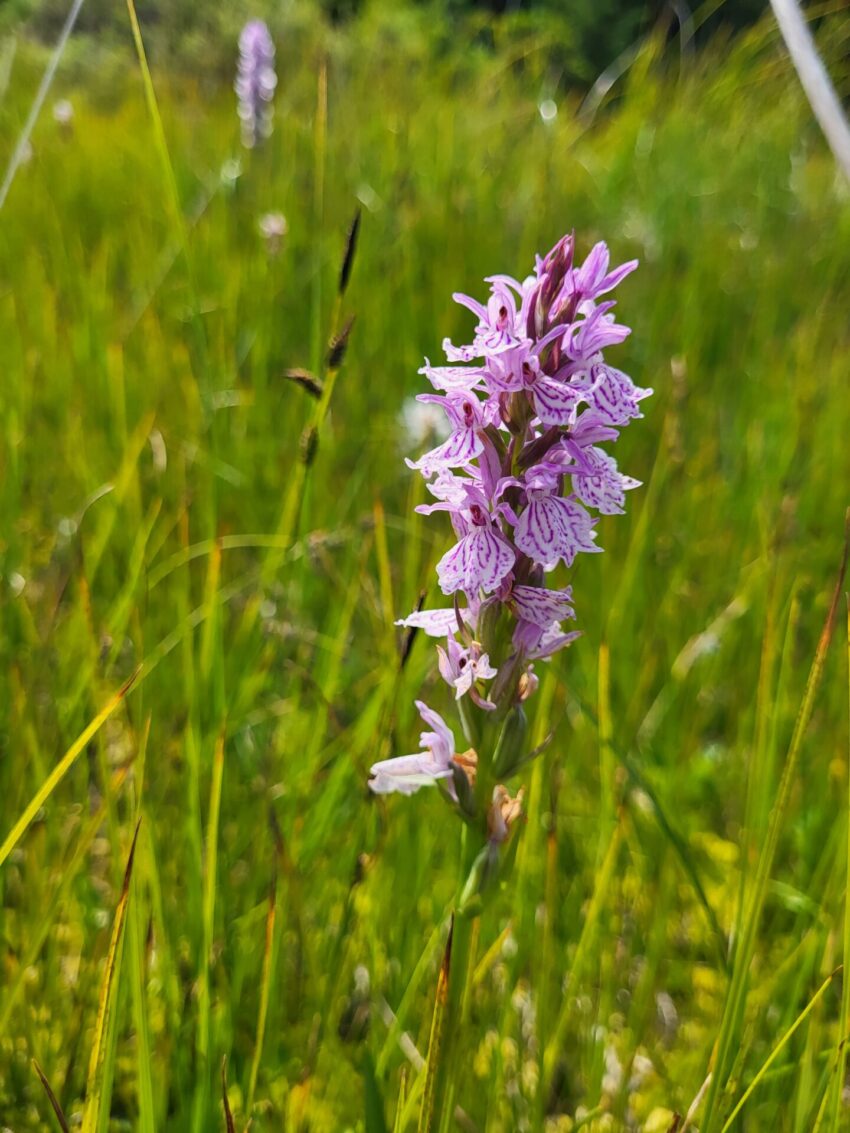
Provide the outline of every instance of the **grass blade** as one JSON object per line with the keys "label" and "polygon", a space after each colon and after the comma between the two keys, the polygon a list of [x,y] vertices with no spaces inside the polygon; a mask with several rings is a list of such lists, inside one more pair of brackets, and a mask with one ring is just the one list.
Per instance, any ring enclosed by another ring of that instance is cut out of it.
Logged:
{"label": "grass blade", "polygon": [[82,1133],[99,1133],[105,1127],[108,1117],[111,1071],[108,1055],[115,1032],[114,996],[120,971],[124,928],[126,921],[134,857],[140,822],[136,826],[126,866],[121,894],[116,911],[99,998],[98,1012],[87,1080],[85,1107],[82,1122]]}
{"label": "grass blade", "polygon": [[277,875],[275,871],[269,897],[269,905],[266,921],[264,953],[260,989],[260,999],[254,1052],[251,1065],[246,1107],[246,1113],[250,1116],[252,1111],[259,1069],[264,1043],[273,967],[273,950],[276,916],[277,886]]}
{"label": "grass blade", "polygon": [[161,116],[149,67],[136,11],[134,0],[126,0],[133,38],[139,62],[146,101],[153,126],[155,145],[157,150],[173,213],[173,218],[187,266],[190,271],[187,234],[175,176],[169,153]]}
{"label": "grass blade", "polygon": [[210,962],[213,946],[217,876],[219,824],[223,779],[225,729],[221,728],[214,751],[206,839],[206,856],[204,870],[202,917],[203,941],[198,982],[198,1005],[197,1050],[200,1064],[199,1071],[198,1099],[196,1103],[196,1117],[208,1104],[208,1089],[204,1084],[208,1082],[207,1068],[210,1045]]}
{"label": "grass blade", "polygon": [[403,1133],[403,1117],[407,1094],[407,1068],[403,1067],[401,1072],[399,1090],[393,1128],[393,1133]]}
{"label": "grass blade", "polygon": [[726,938],[713,907],[709,901],[687,842],[668,818],[657,792],[632,759],[627,756],[621,756],[620,761],[627,772],[631,781],[637,786],[650,801],[659,828],[668,840],[692,886],[699,902],[705,913],[719,960],[723,967],[729,969],[726,951]]}
{"label": "grass blade", "polygon": [[726,1133],[732,1126],[739,1113],[762,1079],[798,1028],[805,1020],[828,989],[832,982],[842,969],[838,968],[829,975],[809,1002],[771,1052],[724,1124],[720,1133]]}
{"label": "grass blade", "polygon": [[374,1063],[371,1056],[367,1050],[363,1061],[362,1072],[364,1088],[365,1133],[387,1133],[383,1101],[375,1073]]}
{"label": "grass blade", "polygon": [[[131,676],[77,738],[42,784],[0,847],[0,866],[1,868],[38,812],[93,737],[114,712],[135,685],[142,682],[177,645],[197,626],[203,624],[212,610],[206,603],[192,611],[183,623],[165,637],[143,661]],[[215,604],[220,605],[227,603],[247,586],[252,574],[239,580],[233,585],[219,589],[215,596]]]}
{"label": "grass blade", "polygon": [[67,773],[92,738],[118,707],[135,683],[141,670],[137,670],[114,695],[83,731],[66,752],[44,781],[7,836],[0,848],[0,866],[2,866],[42,806]]}
{"label": "grass blade", "polygon": [[83,0],[74,0],[55,47],[47,65],[17,144],[10,158],[0,189],[0,209],[2,209],[17,171],[23,161],[32,132],[54,77],[66,45],[71,34],[83,4]]}
{"label": "grass blade", "polygon": [[[597,871],[593,895],[580,935],[562,999],[561,1010],[552,1036],[546,1046],[544,1057],[544,1083],[550,1083],[558,1052],[563,1042],[586,957],[593,943],[598,922],[615,872],[615,868],[624,832],[624,822],[622,812],[620,818],[612,833],[606,854]],[[548,1085],[544,1085],[544,1092],[548,1092]]]}
{"label": "grass blade", "polygon": [[850,128],[841,103],[818,51],[807,22],[795,0],[771,0],[771,6],[813,113],[845,178],[850,182]]}
{"label": "grass blade", "polygon": [[387,1035],[377,1061],[377,1071],[379,1078],[385,1073],[389,1061],[403,1032],[407,1017],[431,959],[437,950],[444,921],[442,917],[431,934],[414,968],[388,1030]]}
{"label": "grass blade", "polygon": [[[147,959],[146,955],[144,910],[139,895],[141,879],[137,872],[132,882],[133,908],[129,911],[127,932],[131,971],[130,976],[133,1026],[136,1034],[138,1095],[138,1133],[155,1133],[155,1108],[152,1063],[152,1052],[150,1039],[146,981]],[[134,782],[136,787],[136,816],[141,816],[147,746],[150,730],[151,718],[150,713],[145,722],[135,766]],[[143,842],[141,850],[147,848]]]}
{"label": "grass blade", "polygon": [[390,669],[395,668],[396,658],[396,642],[393,622],[394,618],[394,604],[391,569],[384,509],[380,501],[376,500],[373,507],[375,542],[375,549],[378,569],[381,612],[386,629],[385,642],[387,662]]}
{"label": "grass blade", "polygon": [[[103,801],[80,832],[72,854],[60,871],[59,879],[49,897],[43,901],[43,915],[38,927],[32,931],[26,952],[20,957],[17,972],[13,980],[10,972],[5,978],[4,994],[0,1016],[0,1034],[7,1034],[12,1011],[25,986],[27,970],[35,964],[62,905],[89,849],[104,821],[106,813],[106,803]],[[112,789],[115,794],[128,775],[126,769],[121,769],[114,777]]]}
{"label": "grass blade", "polygon": [[[844,1081],[847,1059],[847,1044],[846,1040],[850,1015],[850,967],[850,776],[848,776],[847,825],[847,855],[845,879],[845,907],[843,953],[843,981],[839,1033],[841,1044],[839,1055],[839,1065],[836,1077],[836,1102],[834,1113],[833,1129],[838,1130],[842,1087]],[[850,595],[845,594],[847,609],[848,700],[850,704]],[[850,744],[848,744],[848,766],[850,769]]]}
{"label": "grass blade", "polygon": [[[841,1098],[844,1086],[847,1056],[847,1030],[850,1017],[850,979],[845,975],[842,982],[842,990],[838,1032],[839,1036],[839,1046],[836,1056],[835,1072],[831,1077],[831,1133],[837,1133],[840,1125],[841,1107]],[[843,969],[844,973],[850,972],[850,747],[848,753],[848,793],[846,817],[846,851],[844,897],[844,910]],[[848,703],[850,703],[850,594],[845,593],[845,602],[847,610],[846,640],[848,668]]]}
{"label": "grass blade", "polygon": [[444,1026],[449,990],[452,944],[454,929],[454,916],[451,923],[438,978],[434,1010],[430,1035],[424,1086],[417,1133],[430,1133],[433,1127],[437,1077],[440,1065],[444,1034]]}
{"label": "grass blade", "polygon": [[[313,153],[314,157],[313,214],[314,229],[316,233],[322,232],[324,227],[325,199],[325,177],[327,153],[328,99],[327,60],[324,56],[320,61],[317,79],[316,108],[314,122]],[[313,370],[319,370],[321,356],[322,296],[322,242],[316,239],[314,249],[313,276],[311,294],[311,361]]]}
{"label": "grass blade", "polygon": [[790,801],[799,755],[823,674],[845,576],[850,545],[850,510],[845,519],[844,545],[838,575],[827,615],[808,677],[785,762],[763,849],[760,856],[742,935],[735,950],[732,975],[718,1041],[711,1084],[707,1096],[703,1127],[704,1133],[710,1133],[721,1091],[725,1090],[746,1000],[749,968],[756,942],[756,937],[783,821]]}

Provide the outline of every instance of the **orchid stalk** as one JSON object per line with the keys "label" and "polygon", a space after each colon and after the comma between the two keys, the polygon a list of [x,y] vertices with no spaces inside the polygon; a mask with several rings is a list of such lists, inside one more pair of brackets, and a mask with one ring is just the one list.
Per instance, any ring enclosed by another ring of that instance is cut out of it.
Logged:
{"label": "orchid stalk", "polygon": [[[489,277],[490,294],[486,304],[461,293],[453,297],[478,319],[472,343],[458,347],[444,340],[447,365],[425,364],[420,372],[434,388],[417,399],[443,410],[450,426],[447,440],[408,465],[421,473],[434,500],[415,509],[423,515],[447,512],[457,540],[435,567],[440,589],[451,604],[414,613],[397,623],[435,637],[437,666],[458,711],[456,728],[421,700],[415,703],[425,725],[417,753],[380,761],[370,769],[373,792],[411,794],[426,786],[436,787],[467,826],[465,858],[456,906],[452,967],[458,981],[465,981],[469,932],[462,927],[477,911],[508,856],[506,849],[522,809],[522,792],[506,785],[539,753],[529,750],[525,705],[539,685],[535,669],[580,636],[564,625],[575,618],[572,587],[556,580],[561,567],[571,568],[580,554],[598,553],[597,516],[623,513],[626,493],[640,482],[621,473],[607,446],[617,440],[619,431],[641,415],[640,402],[651,393],[607,361],[604,352],[622,342],[631,331],[615,319],[610,293],[638,264],[633,260],[611,269],[606,244],[598,243],[579,267],[574,263],[574,236],[564,236],[522,282],[505,275]],[[451,1108],[451,1086],[443,1085],[441,1112]],[[449,1045],[458,1020],[449,1019]],[[462,1002],[463,987],[449,1001]]]}

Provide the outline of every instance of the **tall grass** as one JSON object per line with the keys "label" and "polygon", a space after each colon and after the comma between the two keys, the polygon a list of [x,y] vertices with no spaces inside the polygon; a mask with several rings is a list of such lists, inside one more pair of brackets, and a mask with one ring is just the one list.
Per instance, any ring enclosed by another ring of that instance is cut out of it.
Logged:
{"label": "tall grass", "polygon": [[[514,37],[450,52],[418,24],[384,13],[334,38],[306,25],[280,44],[276,134],[231,177],[220,173],[239,146],[231,95],[152,71],[162,137],[130,48],[120,93],[75,65],[73,130],[42,117],[0,216],[0,975],[0,1119],[17,1132],[49,1128],[56,1112],[30,1061],[35,1059],[69,1123],[168,1131],[223,1129],[222,1057],[234,1127],[266,1130],[415,1129],[429,1087],[426,1057],[460,851],[438,798],[423,792],[404,806],[367,796],[367,766],[416,742],[413,696],[433,680],[429,650],[418,640],[402,666],[392,623],[431,590],[442,540],[411,513],[422,487],[403,467],[398,409],[419,386],[416,368],[466,325],[450,291],[480,291],[484,274],[521,268],[571,225],[583,250],[602,235],[618,259],[642,259],[619,299],[634,336],[619,350],[623,368],[656,390],[643,425],[622,438],[621,466],[647,483],[626,517],[602,521],[603,556],[589,557],[572,579],[584,637],[547,669],[538,698],[535,742],[555,737],[527,778],[527,816],[511,886],[482,920],[455,1101],[463,1129],[670,1129],[714,1071],[692,1120],[717,1133],[752,1084],[733,1129],[840,1128],[846,998],[835,970],[844,960],[848,821],[846,656],[830,650],[786,780],[781,775],[838,572],[848,500],[850,203],[769,26],[709,50],[683,71],[674,52],[649,43],[592,122],[558,88],[551,43]],[[363,221],[344,312],[357,314],[340,372],[326,369],[326,344],[341,324],[334,293],[351,215],[359,202]],[[0,110],[0,155],[13,149],[39,70],[19,48]],[[269,256],[256,225],[269,209],[286,213],[290,232],[281,255]],[[297,366],[326,378],[321,402],[283,375]],[[826,40],[838,85],[847,20],[836,20]],[[555,95],[559,113],[544,122],[537,104]],[[124,867],[139,817],[132,881]],[[305,472],[304,429],[316,451]]]}

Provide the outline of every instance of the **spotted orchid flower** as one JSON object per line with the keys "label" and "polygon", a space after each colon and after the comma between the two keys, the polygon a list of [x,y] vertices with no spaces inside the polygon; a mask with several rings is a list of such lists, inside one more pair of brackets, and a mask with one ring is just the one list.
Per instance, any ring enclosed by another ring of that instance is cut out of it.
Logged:
{"label": "spotted orchid flower", "polygon": [[416,706],[423,720],[434,731],[422,731],[420,738],[421,752],[380,761],[371,766],[369,785],[373,792],[380,794],[395,792],[410,795],[423,786],[432,785],[441,780],[452,780],[452,764],[455,754],[455,742],[453,733],[440,715],[421,701],[416,701]]}
{"label": "spotted orchid flower", "polygon": [[579,552],[593,553],[603,550],[594,543],[596,537],[595,522],[585,508],[572,497],[564,498],[560,495],[560,478],[543,464],[529,471],[526,491],[528,503],[520,515],[514,531],[514,541],[517,548],[548,571],[554,569],[560,560],[570,567]]}
{"label": "spotted orchid flower", "polygon": [[439,671],[448,685],[454,689],[456,699],[460,699],[464,694],[470,693],[471,697],[479,707],[495,708],[495,705],[481,697],[476,688],[477,682],[490,680],[496,676],[498,671],[490,664],[488,654],[482,651],[478,642],[472,642],[468,648],[463,647],[453,636],[448,635],[445,647],[437,645]]}
{"label": "spotted orchid flower", "polygon": [[483,431],[489,422],[487,418],[486,409],[471,392],[456,392],[445,396],[433,394],[419,395],[417,401],[438,405],[445,410],[452,431],[448,439],[416,461],[407,460],[408,467],[419,470],[427,477],[443,469],[464,467],[472,463],[481,453],[484,447]]}
{"label": "spotted orchid flower", "polygon": [[518,316],[515,297],[509,284],[502,278],[494,277],[492,292],[486,307],[468,295],[455,293],[453,297],[455,301],[471,310],[479,319],[471,349],[476,352],[473,357],[488,356],[516,346],[521,340],[523,329],[522,323]]}
{"label": "spotted orchid flower", "polygon": [[625,510],[625,492],[640,486],[641,482],[618,472],[616,458],[595,446],[590,446],[583,454],[587,463],[584,470],[575,472],[571,478],[574,493],[586,506],[591,507],[606,515],[623,514]]}
{"label": "spotted orchid flower", "polygon": [[[580,632],[565,626],[576,617],[573,590],[554,573],[574,566],[580,555],[599,552],[599,517],[623,513],[627,494],[640,482],[622,473],[609,449],[625,426],[641,416],[640,404],[650,393],[608,362],[607,352],[621,346],[631,331],[616,319],[612,292],[636,269],[636,260],[612,267],[607,245],[597,243],[582,264],[575,261],[575,238],[568,233],[544,257],[536,257],[532,274],[520,280],[504,274],[487,277],[490,293],[485,301],[458,292],[453,298],[476,318],[471,341],[461,347],[443,339],[447,365],[433,365],[427,358],[420,372],[434,390],[418,398],[446,414],[448,438],[407,465],[424,475],[431,501],[416,506],[421,515],[447,514],[456,539],[435,563],[439,588],[453,603],[411,613],[396,624],[436,639],[437,668],[456,702],[463,732],[476,751],[458,757],[453,732],[438,715],[419,701],[417,707],[432,731],[422,733],[422,752],[373,765],[372,790],[411,793],[426,783],[438,782],[468,820],[489,822],[493,844],[494,799],[513,805],[503,786],[493,791],[494,776],[515,774],[530,757],[523,749],[525,704],[539,686],[533,663],[548,660],[576,640]],[[494,749],[479,749],[478,739],[494,727],[502,731]],[[497,824],[496,843],[507,837],[512,821]],[[493,760],[489,774],[481,773],[481,759]]]}

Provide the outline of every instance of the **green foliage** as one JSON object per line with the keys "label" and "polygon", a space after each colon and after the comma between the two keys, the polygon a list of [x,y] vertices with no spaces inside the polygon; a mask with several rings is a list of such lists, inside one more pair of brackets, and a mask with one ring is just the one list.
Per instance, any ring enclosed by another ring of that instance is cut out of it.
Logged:
{"label": "green foliage", "polygon": [[[477,1130],[667,1130],[700,1091],[724,1027],[724,1073],[711,1098],[713,1133],[755,1081],[734,1128],[797,1130],[840,1127],[839,1031],[847,859],[847,677],[841,649],[827,652],[808,729],[793,740],[792,774],[779,782],[840,562],[850,468],[847,403],[850,203],[769,26],[702,55],[681,75],[677,58],[650,41],[593,121],[559,91],[550,42],[531,26],[456,50],[414,10],[373,7],[343,33],[307,16],[280,42],[275,135],[232,176],[239,135],[230,89],[174,77],[150,54],[166,148],[161,151],[137,65],[109,78],[79,51],[56,81],[76,110],[70,127],[44,113],[0,218],[0,946],[0,1115],[17,1133],[48,1128],[54,1111],[30,1060],[35,1058],[72,1129],[83,1113],[91,1051],[99,1052],[97,1122],[111,1109],[111,1129],[223,1130],[222,1057],[235,1127],[268,1130],[415,1129],[441,959],[462,850],[454,821],[435,792],[378,801],[364,787],[371,762],[416,746],[415,695],[445,705],[428,642],[417,640],[403,669],[392,621],[413,608],[449,538],[448,527],[412,514],[423,487],[404,467],[399,411],[446,334],[463,341],[470,319],[449,298],[496,271],[519,273],[571,226],[583,252],[599,237],[643,265],[621,288],[620,310],[635,332],[619,351],[623,368],[657,392],[618,447],[623,469],[645,481],[625,516],[602,520],[603,556],[587,556],[572,578],[583,638],[545,670],[528,714],[531,746],[555,734],[541,759],[521,770],[527,814],[511,879],[463,945],[472,962],[453,1098]],[[19,49],[0,110],[0,155],[11,152],[39,77],[37,61]],[[346,235],[357,202],[363,210],[354,269],[342,303],[335,294]],[[257,220],[272,209],[286,214],[289,232],[277,254],[265,245]],[[838,83],[850,24],[836,19],[824,35]],[[328,369],[326,342],[356,313],[341,368]],[[122,889],[129,844],[141,816],[131,884]],[[284,375],[300,368],[316,376],[315,394]]]}
{"label": "green foliage", "polygon": [[[305,25],[320,25],[328,37],[340,28],[345,34],[356,23],[401,22],[417,24],[420,36],[437,46],[474,41],[488,52],[499,38],[532,32],[545,39],[560,83],[585,86],[657,26],[676,36],[683,20],[687,37],[695,33],[701,43],[720,26],[738,29],[752,24],[765,10],[765,0],[726,0],[721,5],[709,4],[705,12],[695,6],[696,23],[687,5],[671,5],[659,0],[539,0],[298,0],[234,0],[225,4],[214,0],[143,0],[137,6],[140,21],[146,28],[150,57],[196,75],[222,77],[231,64],[239,31],[247,18],[265,18],[280,38]],[[85,54],[128,42],[125,3],[112,0],[86,0],[76,23],[74,52]],[[69,11],[67,0],[8,0],[0,9],[0,31],[22,29],[26,35],[42,43],[54,42]]]}

